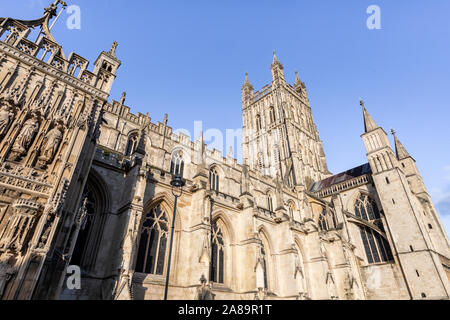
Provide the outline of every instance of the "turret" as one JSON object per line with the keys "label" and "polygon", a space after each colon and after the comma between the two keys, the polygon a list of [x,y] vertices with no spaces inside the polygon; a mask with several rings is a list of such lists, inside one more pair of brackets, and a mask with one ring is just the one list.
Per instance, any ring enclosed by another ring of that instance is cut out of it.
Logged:
{"label": "turret", "polygon": [[117,59],[116,54],[117,42],[114,42],[111,48],[108,52],[103,51],[99,56],[95,62],[94,74],[98,76],[96,87],[104,92],[109,94],[116,76],[117,71],[121,64],[121,61]]}
{"label": "turret", "polygon": [[279,62],[275,52],[274,50],[273,58],[273,62],[271,66],[272,74],[272,79],[274,83],[275,83],[279,81],[285,84],[284,69],[283,65]]}
{"label": "turret", "polygon": [[413,192],[406,176],[399,164],[399,160],[412,159],[396,138],[397,156],[391,148],[386,132],[376,124],[361,101],[363,113],[365,132],[362,136],[367,151],[367,155],[373,172],[372,178],[382,207],[386,225],[385,230],[387,230],[393,242],[391,244],[396,257],[396,261],[405,279],[405,284],[411,299],[421,299],[425,298],[438,299],[448,299],[450,291],[448,280],[442,265],[439,261],[439,257],[423,222],[420,202]]}
{"label": "turret", "polygon": [[246,73],[245,77],[245,81],[242,87],[242,102],[243,108],[247,107],[251,102],[253,96],[254,90],[253,86],[250,83],[248,77],[248,73]]}
{"label": "turret", "polygon": [[375,174],[391,169],[397,166],[397,161],[389,142],[388,136],[384,130],[377,125],[366,109],[363,101],[361,99],[360,104],[363,109],[363,119],[364,121],[365,133],[361,136],[364,142],[369,160],[372,170]]}
{"label": "turret", "polygon": [[297,93],[301,95],[302,93],[306,93],[305,89],[306,89],[305,83],[300,80],[299,74],[296,70],[296,81],[294,85],[294,88]]}

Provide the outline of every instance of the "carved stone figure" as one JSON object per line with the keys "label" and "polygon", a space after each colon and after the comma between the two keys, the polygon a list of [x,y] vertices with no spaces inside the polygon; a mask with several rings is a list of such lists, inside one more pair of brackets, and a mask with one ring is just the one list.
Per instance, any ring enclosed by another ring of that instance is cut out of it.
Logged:
{"label": "carved stone figure", "polygon": [[44,166],[52,161],[56,153],[63,138],[63,125],[59,124],[48,132],[44,140],[42,148],[42,152],[41,156],[39,160],[41,167]]}
{"label": "carved stone figure", "polygon": [[11,108],[9,105],[1,103],[0,112],[0,137],[1,139],[6,132],[10,123],[11,119],[13,116],[14,115],[12,111],[11,112]]}
{"label": "carved stone figure", "polygon": [[14,158],[18,159],[17,158],[25,154],[30,146],[39,128],[39,120],[37,114],[33,114],[32,118],[28,119],[23,126],[21,131],[15,141],[13,148]]}
{"label": "carved stone figure", "polygon": [[6,255],[0,259],[0,299],[3,297],[6,287],[8,283],[16,272],[16,269],[10,263],[11,256],[10,255]]}
{"label": "carved stone figure", "polygon": [[203,274],[200,280],[201,284],[197,291],[197,300],[214,300],[214,295],[211,290],[210,286],[207,285],[207,281],[204,275]]}
{"label": "carved stone figure", "polygon": [[19,199],[14,205],[15,211],[9,220],[7,229],[2,238],[0,244],[0,249],[4,251],[15,252],[20,252],[26,243],[27,236],[34,226],[34,225],[39,208],[39,205],[33,200],[29,200]]}

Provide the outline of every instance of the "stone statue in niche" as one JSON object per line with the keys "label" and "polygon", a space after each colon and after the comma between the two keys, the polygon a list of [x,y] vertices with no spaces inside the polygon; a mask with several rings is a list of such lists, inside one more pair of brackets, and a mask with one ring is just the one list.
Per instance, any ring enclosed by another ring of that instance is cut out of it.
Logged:
{"label": "stone statue in niche", "polygon": [[19,158],[27,153],[28,149],[31,145],[39,128],[39,113],[34,113],[31,118],[26,121],[23,126],[21,131],[16,139],[12,149],[12,156],[14,160],[18,160]]}
{"label": "stone statue in niche", "polygon": [[16,269],[10,264],[10,260],[12,260],[12,256],[8,254],[4,254],[6,255],[0,259],[0,299],[3,297],[6,287],[8,283],[16,272]]}
{"label": "stone statue in niche", "polygon": [[3,102],[0,102],[0,140],[5,135],[7,130],[8,130],[9,125],[14,114],[11,107],[7,104]]}
{"label": "stone statue in niche", "polygon": [[52,162],[55,155],[63,138],[63,131],[64,129],[61,123],[58,123],[53,129],[49,131],[45,137],[41,150],[41,155],[39,158],[39,165],[44,169],[46,165]]}
{"label": "stone statue in niche", "polygon": [[201,284],[199,288],[197,290],[197,295],[196,300],[205,301],[215,300],[214,299],[215,295],[212,293],[211,286],[207,284],[207,281],[204,275],[203,274],[200,280]]}

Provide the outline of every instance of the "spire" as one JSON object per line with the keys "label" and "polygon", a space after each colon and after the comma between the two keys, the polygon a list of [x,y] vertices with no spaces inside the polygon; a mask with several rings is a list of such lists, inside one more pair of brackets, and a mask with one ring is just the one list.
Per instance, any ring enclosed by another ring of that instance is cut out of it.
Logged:
{"label": "spire", "polygon": [[391,131],[394,137],[395,143],[396,152],[397,158],[398,160],[402,160],[407,158],[410,157],[412,158],[406,149],[397,137],[396,134],[396,132],[392,129]]}
{"label": "spire", "polygon": [[244,85],[250,85],[250,83],[248,77],[248,73],[246,73],[245,76],[245,80]]}
{"label": "spire", "polygon": [[278,67],[282,70],[284,69],[283,65],[280,63],[278,59],[275,50],[273,53],[273,59],[272,68]]}
{"label": "spire", "polygon": [[360,100],[360,105],[362,106],[363,110],[364,122],[365,128],[365,132],[367,133],[376,129],[378,126],[370,115],[365,107],[364,102],[363,100]]}
{"label": "spire", "polygon": [[294,85],[294,88],[297,93],[301,93],[306,87],[304,83],[301,80],[299,76],[298,71],[295,72],[296,76],[296,81]]}
{"label": "spire", "polygon": [[231,145],[229,149],[228,157],[233,158],[234,156],[233,148]]}
{"label": "spire", "polygon": [[274,51],[273,54],[273,64],[279,63],[279,62],[276,55],[276,51]]}
{"label": "spire", "polygon": [[271,66],[272,74],[272,80],[280,85],[280,81],[284,83],[285,82],[284,75],[284,68],[282,64],[279,61],[276,55],[276,53],[274,50],[273,57],[273,62]]}
{"label": "spire", "polygon": [[251,92],[252,90],[253,92],[253,87],[250,82],[248,78],[248,73],[246,73],[245,76],[245,81],[243,86],[243,90],[245,88],[249,88]]}

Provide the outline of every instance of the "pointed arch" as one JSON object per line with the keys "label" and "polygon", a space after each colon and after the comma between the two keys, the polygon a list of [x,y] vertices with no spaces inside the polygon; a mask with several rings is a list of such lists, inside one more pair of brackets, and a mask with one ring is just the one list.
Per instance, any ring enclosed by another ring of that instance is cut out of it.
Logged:
{"label": "pointed arch", "polygon": [[222,284],[230,288],[232,284],[233,266],[233,248],[232,244],[234,243],[235,239],[234,231],[230,220],[224,212],[220,211],[216,211],[212,216],[213,222],[213,236],[212,238],[213,242],[211,248],[212,264],[210,270],[210,275],[209,279],[214,282]]}
{"label": "pointed arch", "polygon": [[179,176],[183,177],[183,175],[185,167],[185,157],[184,152],[182,148],[177,148],[173,150],[171,158],[171,162],[170,173],[175,176],[179,175]]}
{"label": "pointed arch", "polygon": [[[173,209],[174,205],[167,193],[160,193],[145,205],[139,227],[139,235],[136,240],[137,245],[134,262],[134,268],[135,272],[146,274],[160,275],[164,275],[167,271],[170,237],[170,230],[172,226],[173,218]],[[175,222],[175,230],[181,230],[181,221],[178,213]],[[174,235],[174,247],[179,244],[177,231]]]}
{"label": "pointed arch", "polygon": [[[144,212],[148,212],[151,208],[158,204],[161,204],[165,210],[169,213],[169,220],[170,224],[172,223],[173,215],[173,210],[174,206],[173,195],[167,192],[161,192],[153,196],[151,200],[147,201],[145,205],[144,206]],[[178,206],[177,209],[175,221],[175,231],[180,230],[181,230],[182,225],[181,224],[180,209]]]}
{"label": "pointed arch", "polygon": [[[257,267],[262,266],[258,269],[262,272],[262,277],[264,286],[263,290],[264,289],[271,291],[275,289],[275,275],[274,247],[269,234],[263,225],[258,228],[258,237],[261,242],[259,248],[259,252],[257,252],[259,261],[257,261]],[[258,279],[258,273],[257,276]]]}
{"label": "pointed arch", "polygon": [[220,165],[214,163],[210,166],[209,171],[209,182],[210,190],[217,191],[218,193],[221,189],[223,184],[224,171],[221,167]]}
{"label": "pointed arch", "polygon": [[127,143],[124,152],[125,156],[129,157],[133,155],[134,151],[135,152],[138,145],[139,139],[139,132],[136,130],[132,130],[134,131],[130,131],[127,137]]}
{"label": "pointed arch", "polygon": [[305,297],[309,296],[310,288],[308,273],[307,266],[305,262],[306,260],[306,254],[305,249],[301,240],[297,235],[294,239],[294,243],[298,253],[298,257],[299,261],[296,261],[296,269],[294,275],[297,283],[297,287],[299,294]]}
{"label": "pointed arch", "polygon": [[87,198],[87,206],[86,204],[87,213],[86,218],[82,221],[81,225],[71,259],[71,263],[82,267],[86,270],[92,270],[95,266],[108,213],[110,213],[111,207],[111,195],[108,186],[102,177],[95,169],[91,169],[83,193],[83,198]]}
{"label": "pointed arch", "polygon": [[233,225],[229,217],[221,210],[216,210],[218,211],[214,211],[212,217],[213,221],[220,221],[224,226],[224,232],[226,233],[226,237],[230,239],[230,243],[235,243],[236,238],[234,230]]}
{"label": "pointed arch", "polygon": [[292,222],[293,221],[299,221],[295,218],[297,218],[297,207],[294,201],[293,200],[289,200],[288,203],[288,214]]}
{"label": "pointed arch", "polygon": [[[385,231],[380,211],[376,202],[368,193],[360,192],[355,199],[353,211],[356,217],[358,217],[362,222],[357,224],[360,231],[361,240],[366,254],[368,264],[389,262],[393,260],[393,255],[388,240],[375,228],[377,228],[384,233]],[[377,227],[371,229],[370,225]]]}

